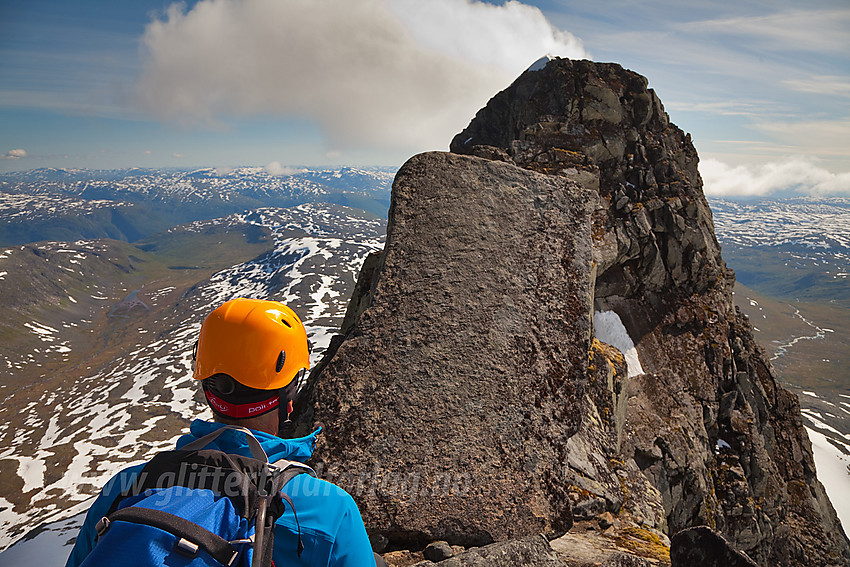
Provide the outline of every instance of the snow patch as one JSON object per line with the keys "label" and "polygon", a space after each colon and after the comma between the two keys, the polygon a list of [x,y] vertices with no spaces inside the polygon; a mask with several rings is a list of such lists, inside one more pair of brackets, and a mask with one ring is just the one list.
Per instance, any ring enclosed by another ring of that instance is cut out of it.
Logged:
{"label": "snow patch", "polygon": [[636,376],[644,373],[639,358],[638,352],[618,314],[613,311],[596,311],[594,315],[593,323],[595,335],[597,339],[614,347],[621,351],[625,358],[628,371],[628,377]]}
{"label": "snow patch", "polygon": [[541,70],[546,67],[549,62],[555,58],[551,54],[547,54],[536,61],[526,70],[532,72]]}
{"label": "snow patch", "polygon": [[850,471],[847,467],[850,462],[850,457],[843,453],[828,441],[826,436],[807,427],[806,430],[811,440],[817,472],[817,476],[823,485],[843,526],[847,532],[846,526],[850,526],[850,500],[846,497],[850,492]]}

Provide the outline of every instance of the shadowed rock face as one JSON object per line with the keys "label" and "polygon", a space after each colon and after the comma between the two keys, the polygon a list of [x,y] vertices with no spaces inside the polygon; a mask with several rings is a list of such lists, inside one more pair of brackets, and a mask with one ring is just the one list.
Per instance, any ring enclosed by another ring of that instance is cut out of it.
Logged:
{"label": "shadowed rock face", "polygon": [[696,565],[703,567],[756,567],[756,563],[730,546],[728,542],[724,539],[705,527],[696,527],[680,531],[671,541],[671,561],[672,567],[688,567]]}
{"label": "shadowed rock face", "polygon": [[[594,539],[570,532],[569,541],[582,540],[601,564],[608,542],[637,561],[670,562],[668,537],[694,526],[707,526],[760,565],[840,565],[850,563],[850,547],[817,477],[796,398],[780,387],[747,322],[730,299],[734,276],[721,259],[690,138],[671,123],[645,78],[616,65],[554,59],[543,70],[526,72],[489,102],[451,143],[453,154],[425,154],[412,158],[396,175],[385,251],[365,263],[339,339],[311,378],[298,410],[300,431],[322,421],[327,427],[318,463],[353,494],[376,541],[412,548],[440,538],[453,544],[476,545],[537,534],[559,535],[576,521],[605,530]],[[621,352],[589,337],[594,310],[616,310],[638,350],[643,373],[629,378]],[[684,556],[695,539],[679,538],[678,558]],[[569,546],[560,545],[557,552],[568,560]]]}
{"label": "shadowed rock face", "polygon": [[[572,410],[582,394],[588,358],[592,293],[590,225],[592,194],[564,178],[543,175],[498,162],[443,153],[414,156],[400,169],[394,184],[387,245],[373,278],[367,306],[319,377],[309,385],[313,420],[327,425],[323,444],[317,447],[327,473],[354,494],[368,528],[396,545],[445,539],[452,543],[476,545],[539,532],[560,535],[572,524],[562,463],[567,439],[576,432],[582,417]],[[351,481],[365,472],[370,476],[361,488]]]}

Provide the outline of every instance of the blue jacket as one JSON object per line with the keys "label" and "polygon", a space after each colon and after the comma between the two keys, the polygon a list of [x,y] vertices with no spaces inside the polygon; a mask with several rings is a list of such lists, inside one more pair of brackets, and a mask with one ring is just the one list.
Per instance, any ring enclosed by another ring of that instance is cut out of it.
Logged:
{"label": "blue jacket", "polygon": [[[273,557],[275,565],[361,567],[375,565],[375,558],[359,511],[352,497],[342,489],[326,481],[302,473],[285,486],[283,491],[292,499],[298,519],[304,550],[300,558],[296,555],[297,531],[295,518],[289,506],[276,523]],[[107,512],[116,496],[120,494],[123,487],[130,486],[145,464],[140,464],[123,470],[108,482],[90,508],[65,567],[78,567],[95,545],[95,525]],[[284,439],[261,432],[253,431],[272,463],[282,459],[304,462],[312,455],[317,431],[308,436],[295,439]],[[209,446],[230,453],[251,456],[244,434],[235,431],[226,431]],[[179,448],[221,427],[222,424],[196,420],[190,425],[190,433],[182,436],[176,444]]]}

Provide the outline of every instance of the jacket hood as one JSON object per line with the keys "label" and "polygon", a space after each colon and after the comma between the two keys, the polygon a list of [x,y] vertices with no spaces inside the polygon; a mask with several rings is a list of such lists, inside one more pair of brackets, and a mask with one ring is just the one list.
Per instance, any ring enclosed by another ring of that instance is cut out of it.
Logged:
{"label": "jacket hood", "polygon": [[[303,462],[311,457],[315,446],[317,436],[322,429],[319,428],[308,436],[291,439],[285,439],[259,431],[251,430],[260,443],[272,463],[282,459]],[[225,452],[246,455],[250,455],[250,449],[243,433],[230,430],[222,433],[212,444]],[[210,433],[225,426],[223,424],[196,419],[191,424],[189,433],[184,435],[179,438],[176,445],[178,449],[185,445]]]}

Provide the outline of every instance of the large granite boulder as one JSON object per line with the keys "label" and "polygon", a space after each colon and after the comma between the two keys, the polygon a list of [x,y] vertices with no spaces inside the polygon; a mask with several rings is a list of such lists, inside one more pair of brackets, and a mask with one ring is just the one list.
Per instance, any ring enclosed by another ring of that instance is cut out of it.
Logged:
{"label": "large granite boulder", "polygon": [[564,466],[566,441],[580,428],[579,400],[583,394],[590,343],[592,288],[590,215],[596,195],[563,178],[543,175],[505,163],[444,153],[413,156],[399,171],[394,182],[386,247],[381,257],[371,263],[375,271],[364,270],[346,326],[347,335],[327,363],[310,381],[301,423],[320,422],[328,426],[317,451],[324,474],[353,493],[372,536],[393,545],[422,545],[438,539],[461,545],[476,545],[539,533],[562,535],[572,524]]}

